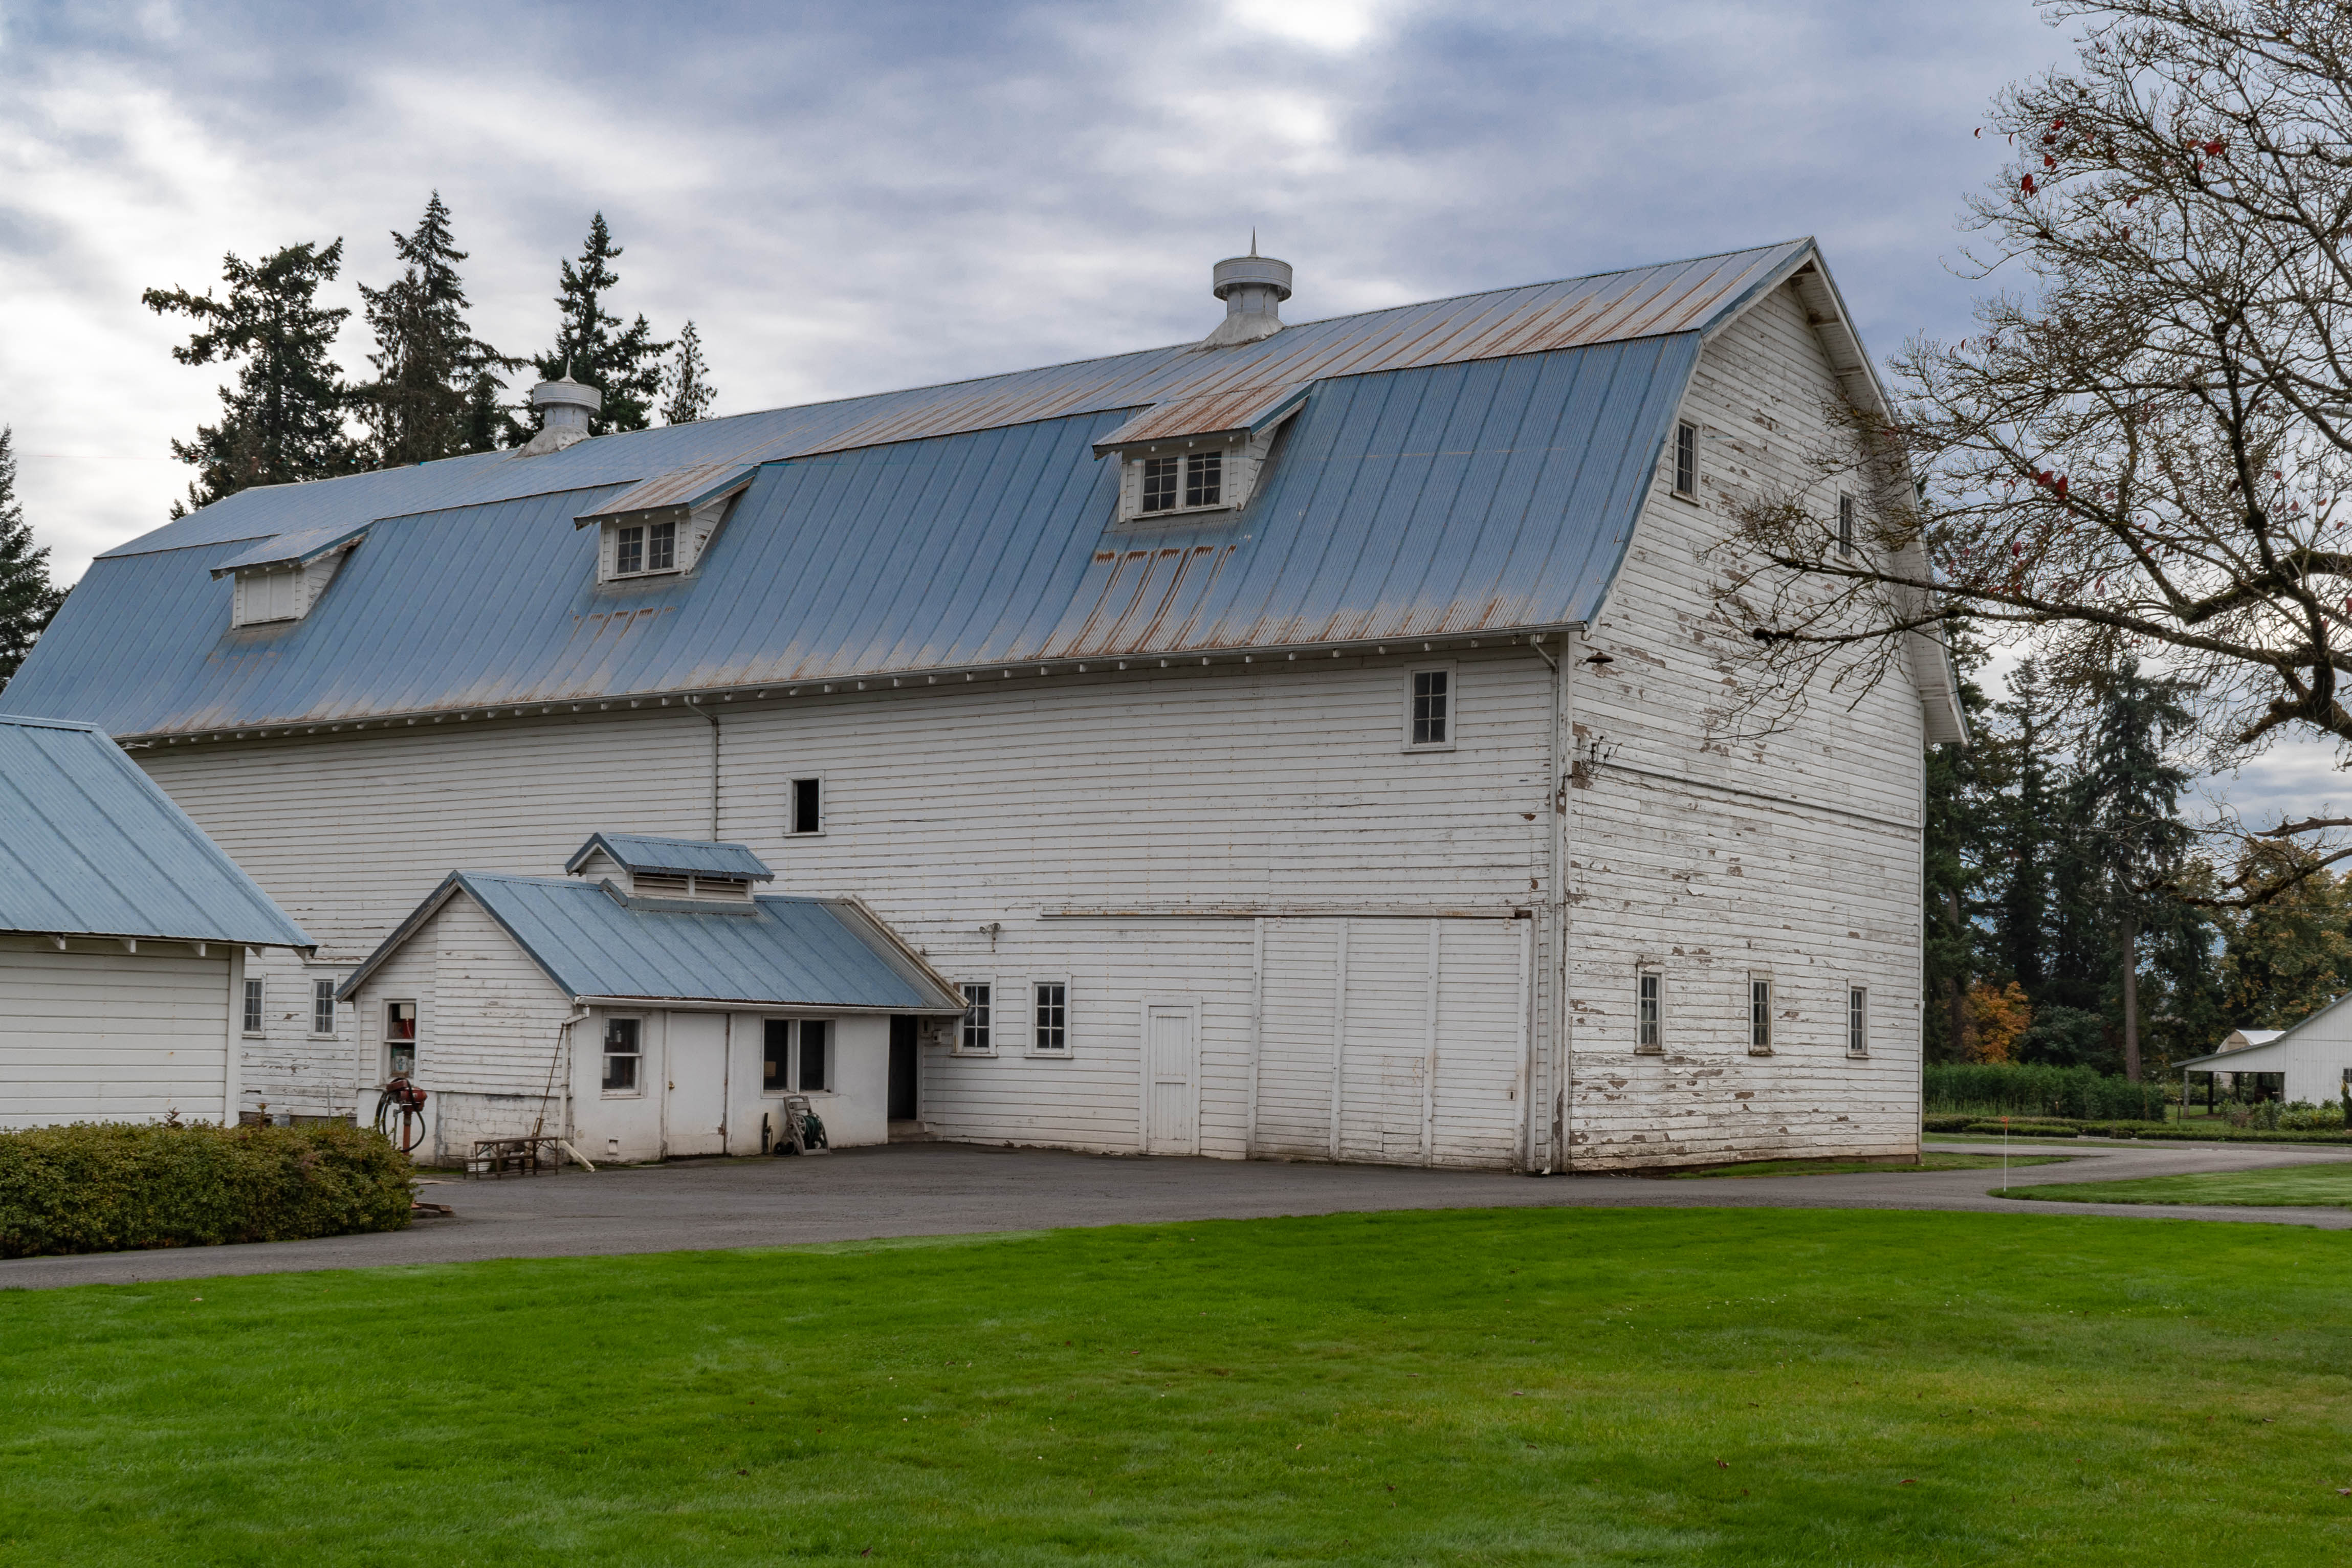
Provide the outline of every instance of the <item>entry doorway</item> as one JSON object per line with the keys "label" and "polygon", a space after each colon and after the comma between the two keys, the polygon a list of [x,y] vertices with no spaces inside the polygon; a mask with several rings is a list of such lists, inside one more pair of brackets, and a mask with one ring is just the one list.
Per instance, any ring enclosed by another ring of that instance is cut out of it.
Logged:
{"label": "entry doorway", "polygon": [[1149,1154],[1193,1155],[1198,1153],[1197,1119],[1198,1049],[1195,1008],[1190,1003],[1147,1004],[1144,1021],[1145,1082],[1144,1149]]}
{"label": "entry doorway", "polygon": [[890,1034],[887,1095],[887,1117],[890,1122],[912,1122],[919,1120],[919,1019],[911,1015],[893,1015],[890,1019]]}
{"label": "entry doorway", "polygon": [[726,1154],[727,1068],[727,1021],[723,1014],[668,1013],[666,1027],[665,1155],[674,1157]]}

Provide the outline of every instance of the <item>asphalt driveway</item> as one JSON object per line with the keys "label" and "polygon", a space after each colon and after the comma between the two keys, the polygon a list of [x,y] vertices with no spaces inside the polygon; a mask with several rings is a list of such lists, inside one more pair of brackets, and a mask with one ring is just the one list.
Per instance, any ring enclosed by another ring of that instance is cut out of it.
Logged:
{"label": "asphalt driveway", "polygon": [[[455,1218],[420,1220],[405,1232],[293,1242],[0,1261],[0,1290],[339,1268],[754,1247],[1117,1224],[1420,1208],[1528,1207],[1743,1207],[1936,1209],[2007,1212],[2025,1224],[2066,1215],[2254,1222],[2352,1229],[2352,1209],[2029,1204],[1987,1196],[2000,1173],[1976,1170],[1696,1180],[1612,1176],[1527,1177],[1500,1173],[1162,1157],[1107,1157],[1045,1150],[926,1143],[845,1150],[808,1159],[719,1159],[427,1186],[421,1196],[453,1206]],[[2352,1153],[2320,1146],[2153,1145],[2066,1145],[2072,1164],[2028,1167],[2020,1184],[2254,1169],[2349,1158]]]}

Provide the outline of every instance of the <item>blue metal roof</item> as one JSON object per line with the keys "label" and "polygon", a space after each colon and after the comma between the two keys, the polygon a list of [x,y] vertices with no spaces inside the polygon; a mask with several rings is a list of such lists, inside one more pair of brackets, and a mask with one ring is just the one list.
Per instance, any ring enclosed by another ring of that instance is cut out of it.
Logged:
{"label": "blue metal roof", "polygon": [[473,897],[568,997],[659,1001],[700,1001],[814,1009],[855,1009],[938,1013],[962,1011],[961,999],[924,977],[910,961],[889,953],[887,936],[852,906],[838,901],[761,895],[751,913],[691,913],[632,905],[594,883],[456,872],[342,985],[347,998],[458,890]]}
{"label": "blue metal roof", "polygon": [[746,844],[601,831],[594,834],[566,862],[565,871],[573,872],[598,848],[632,873],[705,875],[765,881],[773,879],[773,873]]}
{"label": "blue metal roof", "polygon": [[596,583],[597,538],[572,522],[618,493],[610,486],[382,519],[303,620],[230,629],[231,584],[205,570],[249,546],[229,543],[100,558],[83,580],[7,693],[16,708],[100,719],[118,734],[188,734],[1011,664],[1560,626],[1590,618],[1614,577],[1700,348],[1690,333],[1325,380],[1282,431],[1247,508],[1145,525],[1118,523],[1116,463],[1094,456],[1092,444],[1127,421],[1118,410],[774,462],[761,467],[691,574]]}
{"label": "blue metal roof", "polygon": [[0,931],[184,940],[310,948],[315,945],[102,731],[88,725],[0,714]]}

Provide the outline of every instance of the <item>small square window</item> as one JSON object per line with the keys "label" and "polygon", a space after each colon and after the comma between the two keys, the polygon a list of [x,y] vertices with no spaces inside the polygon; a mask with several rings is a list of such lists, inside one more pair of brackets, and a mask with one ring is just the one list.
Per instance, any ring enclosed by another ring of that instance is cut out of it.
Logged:
{"label": "small square window", "polygon": [[609,1018],[604,1033],[602,1088],[605,1093],[634,1093],[638,1092],[641,1051],[641,1020],[635,1018]]}
{"label": "small square window", "polygon": [[1644,1051],[1662,1051],[1662,975],[1654,970],[1639,972],[1637,978],[1637,1050]]}
{"label": "small square window", "polygon": [[1847,1051],[1850,1056],[1860,1057],[1867,1055],[1867,995],[1865,988],[1849,987],[1847,1000]]}
{"label": "small square window", "polygon": [[314,980],[311,1032],[316,1035],[332,1035],[336,1029],[336,982],[331,979]]}
{"label": "small square window", "polygon": [[764,1020],[762,1063],[762,1092],[780,1093],[789,1092],[791,1085],[790,1072],[793,1024],[791,1019],[772,1019]]}
{"label": "small square window", "polygon": [[959,1050],[967,1053],[984,1054],[992,1051],[992,984],[986,982],[966,982],[961,988],[968,1007],[961,1026]]}
{"label": "small square window", "polygon": [[1749,1051],[1754,1054],[1769,1054],[1772,1048],[1772,982],[1768,976],[1750,976],[1748,988],[1748,1008]]}
{"label": "small square window", "polygon": [[384,1032],[386,1077],[412,1078],[415,1073],[417,1043],[417,1004],[412,1000],[393,1000],[385,1002]]}
{"label": "small square window", "polygon": [[803,1092],[820,1092],[829,1089],[830,1041],[830,1020],[801,1020],[798,1026],[798,1073],[796,1088]]}
{"label": "small square window", "polygon": [[1697,429],[1695,423],[1685,421],[1677,423],[1675,434],[1674,489],[1675,494],[1696,499],[1697,493]]}
{"label": "small square window", "polygon": [[242,1011],[242,1032],[247,1035],[258,1035],[264,1032],[264,981],[258,977],[247,977],[243,981]]}
{"label": "small square window", "polygon": [[792,779],[789,832],[796,835],[815,834],[824,831],[823,780],[815,778]]}
{"label": "small square window", "polygon": [[645,569],[646,528],[642,526],[630,526],[616,529],[614,551],[614,571],[616,575],[640,574]]}
{"label": "small square window", "polygon": [[1181,463],[1176,456],[1145,458],[1143,463],[1141,508],[1145,512],[1170,510],[1177,507]]}
{"label": "small square window", "polygon": [[1190,507],[1213,507],[1220,504],[1222,491],[1223,462],[1222,453],[1213,453],[1191,455],[1186,460],[1185,479],[1185,506]]}
{"label": "small square window", "polygon": [[1842,495],[1838,500],[1837,546],[1838,552],[1843,555],[1853,554],[1856,542],[1856,504],[1853,496]]}
{"label": "small square window", "polygon": [[1034,1022],[1033,1049],[1038,1052],[1058,1054],[1067,1052],[1066,1024],[1067,986],[1061,981],[1040,981],[1034,984]]}
{"label": "small square window", "polygon": [[651,525],[646,530],[646,570],[649,571],[666,571],[675,570],[676,559],[677,523],[672,521]]}

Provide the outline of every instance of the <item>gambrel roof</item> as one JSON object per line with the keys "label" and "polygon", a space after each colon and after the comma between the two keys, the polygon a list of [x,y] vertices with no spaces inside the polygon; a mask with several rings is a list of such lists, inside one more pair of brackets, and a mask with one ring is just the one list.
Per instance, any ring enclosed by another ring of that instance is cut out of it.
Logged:
{"label": "gambrel roof", "polygon": [[[1245,346],[1183,345],[976,381],[582,441],[553,455],[502,453],[236,495],[100,557],[10,688],[11,706],[101,720],[125,736],[218,735],[849,680],[934,680],[1008,667],[1536,632],[1588,621],[1615,576],[1704,340],[1775,286],[1801,273],[1843,320],[1811,240],[1303,324]],[[1245,428],[1288,412],[1265,474],[1241,511],[1119,523],[1118,460],[1097,451],[1134,435]],[[687,574],[598,581],[598,536],[574,523],[724,491],[742,484],[724,526]],[[228,572],[351,548],[340,573],[304,618],[232,629]],[[1876,387],[1848,331],[1831,357],[1866,403]]]}
{"label": "gambrel roof", "polygon": [[105,733],[87,724],[0,715],[0,931],[129,939],[148,938],[311,949],[314,944]]}

